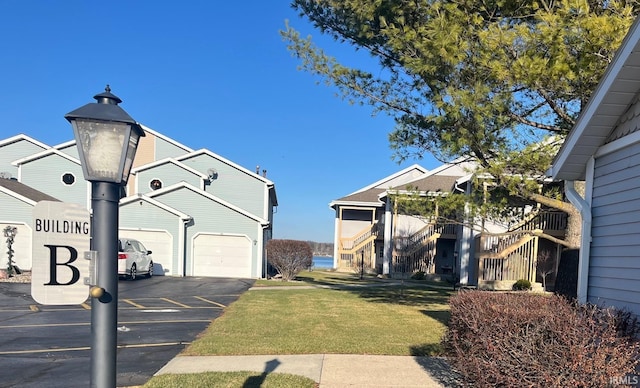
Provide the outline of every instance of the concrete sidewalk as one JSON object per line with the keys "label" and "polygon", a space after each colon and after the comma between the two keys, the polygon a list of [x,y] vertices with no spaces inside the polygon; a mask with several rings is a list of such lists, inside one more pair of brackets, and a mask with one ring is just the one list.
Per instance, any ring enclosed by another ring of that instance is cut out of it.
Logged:
{"label": "concrete sidewalk", "polygon": [[266,355],[244,356],[179,356],[173,359],[157,372],[156,375],[167,374],[196,373],[211,371],[247,371],[265,373],[285,373],[305,376],[319,383],[321,388],[360,387],[411,387],[434,388],[459,386],[459,381],[446,362],[442,358],[431,357],[356,355],[316,354],[314,355]]}

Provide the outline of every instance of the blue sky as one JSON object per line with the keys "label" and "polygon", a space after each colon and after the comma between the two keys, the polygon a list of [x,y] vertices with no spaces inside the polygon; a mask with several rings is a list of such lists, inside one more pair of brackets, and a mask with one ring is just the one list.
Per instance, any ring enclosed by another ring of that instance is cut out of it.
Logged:
{"label": "blue sky", "polygon": [[3,0],[0,4],[0,128],[0,140],[22,132],[52,146],[73,139],[71,127],[62,116],[87,103],[109,83],[113,93],[123,100],[122,107],[137,121],[194,149],[205,148],[250,170],[259,165],[276,185],[279,203],[274,223],[274,237],[325,242],[332,242],[334,214],[327,204],[416,162],[431,170],[439,164],[431,158],[406,161],[402,165],[392,160],[387,135],[393,128],[393,120],[383,115],[372,117],[370,107],[352,106],[336,97],[334,89],[319,84],[311,74],[297,70],[297,62],[286,49],[278,31],[284,29],[286,19],[305,36],[310,33],[326,51],[351,65],[372,65],[367,56],[323,37],[289,7],[289,1],[126,1],[115,0],[98,2],[73,0],[59,1]]}

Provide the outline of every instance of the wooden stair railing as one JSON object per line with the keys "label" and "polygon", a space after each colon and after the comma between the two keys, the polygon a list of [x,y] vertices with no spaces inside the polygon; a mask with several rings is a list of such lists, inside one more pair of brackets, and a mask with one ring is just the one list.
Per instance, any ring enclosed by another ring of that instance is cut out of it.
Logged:
{"label": "wooden stair railing", "polygon": [[376,222],[360,231],[353,237],[341,239],[339,247],[339,259],[338,268],[354,268],[360,265],[364,265],[368,268],[375,268],[375,242],[379,233],[379,227]]}
{"label": "wooden stair railing", "polygon": [[536,266],[538,251],[539,234],[543,232],[552,236],[564,237],[567,224],[567,216],[565,212],[551,211],[536,211],[531,213],[510,228],[508,232],[495,235],[482,234],[477,240],[476,251],[478,270],[478,282],[509,281],[515,281],[521,279],[527,279],[533,283],[536,279]]}
{"label": "wooden stair railing", "polygon": [[393,262],[393,268],[394,272],[410,273],[421,271],[427,273],[435,273],[435,261],[437,240],[444,234],[455,235],[456,229],[456,225],[450,224],[441,224],[433,222],[426,225],[417,232],[410,236],[405,238],[397,238],[394,243]]}
{"label": "wooden stair railing", "polygon": [[534,231],[522,230],[521,231],[511,232],[495,235],[482,235],[477,240],[476,250],[478,261],[478,282],[503,281],[515,281],[521,279],[526,279],[535,283],[536,271],[536,262],[538,243],[538,237]]}
{"label": "wooden stair railing", "polygon": [[521,221],[509,228],[509,232],[529,230],[528,231],[539,229],[546,233],[554,235],[554,236],[563,235],[567,227],[567,214],[559,211],[536,211],[531,213]]}

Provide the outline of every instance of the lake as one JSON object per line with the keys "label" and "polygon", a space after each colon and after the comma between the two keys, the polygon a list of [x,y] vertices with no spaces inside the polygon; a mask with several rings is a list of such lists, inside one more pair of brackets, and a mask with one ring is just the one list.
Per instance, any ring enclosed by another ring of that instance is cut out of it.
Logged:
{"label": "lake", "polygon": [[316,269],[325,268],[332,268],[333,266],[333,257],[315,256],[314,256],[312,260],[313,260],[313,268],[318,268]]}

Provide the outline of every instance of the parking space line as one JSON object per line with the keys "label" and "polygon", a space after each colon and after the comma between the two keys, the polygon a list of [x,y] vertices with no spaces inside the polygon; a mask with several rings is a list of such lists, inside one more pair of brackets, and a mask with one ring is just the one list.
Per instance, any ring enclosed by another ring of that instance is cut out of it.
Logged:
{"label": "parking space line", "polygon": [[40,308],[36,305],[31,305],[30,304],[29,309],[34,312],[39,312],[40,310]]}
{"label": "parking space line", "polygon": [[146,308],[146,307],[137,303],[132,301],[133,300],[127,299],[122,299],[122,301],[131,305],[137,308]]}
{"label": "parking space line", "polygon": [[184,308],[191,308],[191,306],[186,305],[179,302],[177,302],[167,298],[160,298],[161,300],[174,304],[178,306],[180,306]]}
{"label": "parking space line", "polygon": [[[15,355],[28,354],[51,353],[57,352],[76,351],[84,351],[91,350],[91,347],[87,346],[87,347],[64,348],[42,349],[27,350],[5,351],[0,351],[0,355]],[[189,345],[191,342],[167,342],[163,343],[135,344],[126,345],[126,344],[117,346],[118,349],[133,348],[158,347],[164,346],[168,346]]]}
{"label": "parking space line", "polygon": [[81,302],[81,307],[82,307],[86,310],[91,310],[91,306],[88,303],[84,302],[82,304]]}
{"label": "parking space line", "polygon": [[[152,324],[180,323],[208,323],[212,321],[211,319],[177,319],[175,320],[153,320],[131,321],[122,321],[118,322],[118,325]],[[76,323],[51,324],[17,325],[0,325],[0,329],[23,328],[57,327],[78,326],[90,326],[92,322],[80,322]]]}
{"label": "parking space line", "polygon": [[194,298],[198,299],[205,302],[218,306],[223,308],[228,307],[224,305],[207,299],[199,296],[194,296]]}
{"label": "parking space line", "polygon": [[78,326],[87,326],[91,324],[90,322],[82,323],[84,322],[78,322],[80,323],[75,323],[53,324],[43,324],[21,325],[4,325],[0,326],[0,329],[19,328],[27,328],[50,327],[55,327]]}

